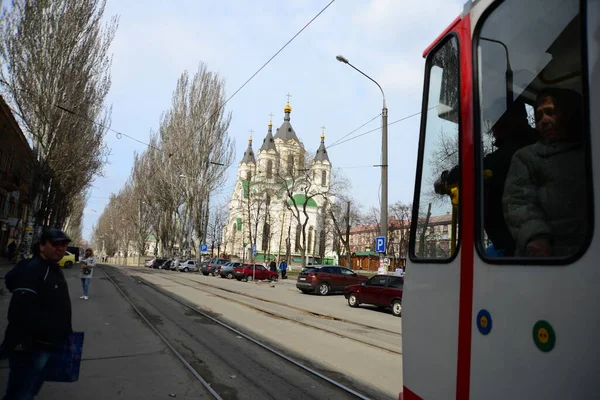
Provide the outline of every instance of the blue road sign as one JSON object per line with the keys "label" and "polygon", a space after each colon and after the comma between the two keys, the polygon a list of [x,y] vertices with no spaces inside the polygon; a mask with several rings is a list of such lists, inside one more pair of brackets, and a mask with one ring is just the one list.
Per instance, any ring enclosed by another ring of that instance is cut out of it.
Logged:
{"label": "blue road sign", "polygon": [[202,244],[200,247],[201,252],[207,252],[208,250],[208,245],[206,244]]}
{"label": "blue road sign", "polygon": [[256,245],[253,245],[252,250],[254,255],[256,255],[257,251],[256,249]]}
{"label": "blue road sign", "polygon": [[386,238],[381,236],[380,237],[376,237],[376,252],[381,253],[385,253],[386,251]]}

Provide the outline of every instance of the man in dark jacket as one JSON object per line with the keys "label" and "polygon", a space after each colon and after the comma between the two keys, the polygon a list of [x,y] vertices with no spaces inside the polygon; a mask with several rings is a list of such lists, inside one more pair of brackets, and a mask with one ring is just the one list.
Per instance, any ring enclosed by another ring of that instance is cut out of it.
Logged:
{"label": "man in dark jacket", "polygon": [[[492,128],[496,150],[486,155],[483,160],[484,180],[483,225],[489,239],[493,245],[493,249],[488,249],[488,254],[498,256],[514,256],[515,248],[515,242],[507,226],[504,217],[502,201],[505,183],[510,166],[512,158],[516,151],[524,147],[535,143],[539,137],[539,133],[529,125],[524,103],[517,100],[506,110],[506,98],[498,98],[493,108],[502,108],[503,103],[504,111],[494,124]],[[452,170],[443,172],[441,177],[434,184],[435,193],[448,195],[446,187],[458,184],[460,172],[457,165]]]}
{"label": "man in dark jacket", "polygon": [[0,358],[9,358],[10,374],[4,400],[21,399],[32,399],[40,390],[44,380],[44,371],[49,359],[67,340],[72,331],[71,320],[71,305],[67,283],[62,272],[57,264],[63,257],[70,239],[64,232],[56,229],[43,231],[39,244],[34,250],[34,258],[21,261],[5,276],[5,283],[12,295],[8,312],[8,325],[3,342],[0,346]]}

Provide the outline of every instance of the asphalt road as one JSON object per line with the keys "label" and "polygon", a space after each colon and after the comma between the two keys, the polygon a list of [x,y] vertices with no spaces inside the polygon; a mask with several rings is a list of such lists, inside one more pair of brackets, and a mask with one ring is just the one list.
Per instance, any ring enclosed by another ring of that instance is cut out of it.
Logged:
{"label": "asphalt road", "polygon": [[[101,267],[111,276],[141,311],[176,348],[223,399],[349,399],[354,397],[297,367],[219,325],[207,318],[201,316],[131,277],[124,275],[116,268],[105,266]],[[147,330],[144,335],[155,335],[151,331]],[[308,347],[316,343],[307,343]]]}
{"label": "asphalt road", "polygon": [[273,287],[268,284],[242,282],[198,275],[156,270],[140,267],[118,267],[123,274],[155,286],[175,296],[196,308],[207,312],[272,346],[300,361],[305,365],[310,366],[374,399],[394,399],[402,389],[401,318],[368,307],[352,308],[347,305],[343,295],[321,296],[303,294],[291,285],[278,283]]}

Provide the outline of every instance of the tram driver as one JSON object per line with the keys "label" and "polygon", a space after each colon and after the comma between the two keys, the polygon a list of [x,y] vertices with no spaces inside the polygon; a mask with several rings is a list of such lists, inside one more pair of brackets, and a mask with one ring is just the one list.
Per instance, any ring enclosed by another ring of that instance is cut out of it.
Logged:
{"label": "tram driver", "polygon": [[516,243],[516,255],[534,257],[564,257],[574,255],[583,245],[587,231],[587,211],[585,155],[583,146],[582,111],[582,99],[579,93],[572,90],[552,88],[543,90],[538,96],[535,103],[535,113],[536,127],[540,133],[540,140],[533,145],[520,150],[514,155],[506,181],[503,202],[505,219]]}
{"label": "tram driver", "polygon": [[[538,132],[529,125],[525,105],[522,101],[517,100],[506,110],[506,97],[500,97],[495,100],[490,108],[484,112],[489,120],[495,121],[493,115],[500,115],[492,126],[491,131],[494,139],[493,145],[496,149],[483,158],[483,167],[485,172],[483,205],[484,229],[491,243],[487,250],[488,255],[509,257],[514,255],[515,243],[505,221],[504,216],[502,202],[505,183],[513,155],[520,149],[534,143],[538,137]],[[444,171],[441,176],[434,184],[434,189],[437,194],[449,194],[447,188],[458,183],[460,175],[459,168],[456,166],[449,171]]]}

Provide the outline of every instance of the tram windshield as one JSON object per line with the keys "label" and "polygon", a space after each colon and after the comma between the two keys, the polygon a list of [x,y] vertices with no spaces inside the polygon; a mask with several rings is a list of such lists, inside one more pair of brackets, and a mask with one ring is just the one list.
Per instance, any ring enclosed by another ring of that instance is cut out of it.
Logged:
{"label": "tram windshield", "polygon": [[499,258],[514,257],[541,258],[572,257],[585,246],[590,210],[588,206],[589,170],[586,159],[583,111],[581,26],[578,1],[549,0],[528,2],[504,1],[486,17],[476,35],[478,68],[477,72],[480,146],[480,210],[481,214],[480,250],[486,257]]}

